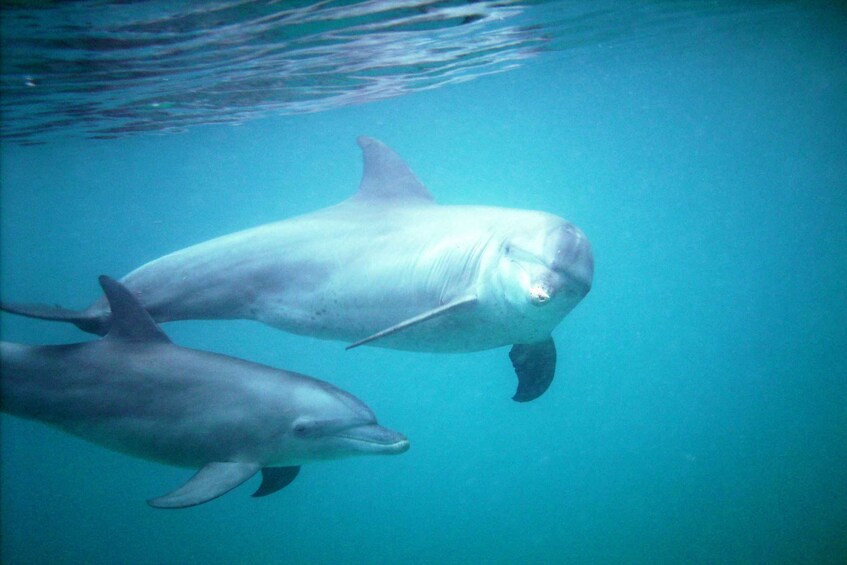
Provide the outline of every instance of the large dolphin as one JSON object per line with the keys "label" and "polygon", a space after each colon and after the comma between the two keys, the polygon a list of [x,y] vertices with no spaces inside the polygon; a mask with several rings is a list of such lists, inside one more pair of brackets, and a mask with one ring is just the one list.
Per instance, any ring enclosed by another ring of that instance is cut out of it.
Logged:
{"label": "large dolphin", "polygon": [[113,313],[107,336],[94,342],[53,346],[31,346],[0,341],[0,389],[3,411],[24,418],[39,420],[103,446],[135,456],[174,465],[200,469],[183,487],[147,502],[157,508],[182,508],[206,502],[235,488],[261,470],[263,479],[254,496],[268,495],[288,485],[297,476],[301,463],[365,454],[397,454],[408,450],[409,442],[403,435],[378,425],[372,410],[354,396],[329,384],[313,378],[217,354],[174,346],[127,289],[112,279],[101,277],[101,284]]}
{"label": "large dolphin", "polygon": [[[376,139],[361,136],[358,141],[364,156],[364,172],[358,192],[340,204],[305,215],[220,237],[161,257],[129,273],[122,280],[156,320],[251,318],[290,332],[334,340],[415,351],[464,352],[513,345],[510,355],[519,380],[514,400],[529,401],[544,393],[554,377],[556,350],[550,333],[589,291],[593,276],[593,252],[582,231],[563,219],[544,212],[477,206],[437,205],[428,191],[396,153]],[[102,298],[82,312],[51,306],[2,304],[4,310],[34,317],[72,322],[82,329],[102,335],[108,328],[108,306]]]}

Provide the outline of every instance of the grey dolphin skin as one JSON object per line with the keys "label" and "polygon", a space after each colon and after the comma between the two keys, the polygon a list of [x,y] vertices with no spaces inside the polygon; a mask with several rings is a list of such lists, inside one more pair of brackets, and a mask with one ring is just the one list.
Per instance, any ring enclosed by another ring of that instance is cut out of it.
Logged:
{"label": "grey dolphin skin", "polygon": [[201,504],[226,493],[262,471],[262,483],[253,496],[263,496],[278,491],[293,481],[303,463],[358,455],[397,454],[407,451],[410,442],[402,435],[378,425],[372,410],[354,396],[329,384],[313,378],[217,354],[183,348],[173,344],[125,287],[106,276],[99,279],[113,313],[107,336],[94,342],[53,346],[32,346],[0,341],[0,387],[2,410],[16,416],[41,421],[98,444],[138,457],[178,466],[200,469],[183,487],[147,502],[156,508],[181,508]]}
{"label": "grey dolphin skin", "polygon": [[[514,400],[527,401],[542,395],[553,379],[557,357],[551,332],[589,291],[593,280],[593,251],[583,232],[562,218],[542,212],[481,206],[439,205],[396,152],[374,138],[358,138],[364,157],[364,172],[358,192],[344,202],[316,212],[224,236],[169,254],[138,268],[122,279],[156,321],[191,319],[253,319],[292,333],[348,342],[350,348],[363,344],[416,351],[469,352],[511,345],[510,357],[519,380]],[[85,331],[103,334],[109,329],[109,310],[103,298],[82,312],[51,306],[2,304],[3,310],[33,317],[72,322]]]}

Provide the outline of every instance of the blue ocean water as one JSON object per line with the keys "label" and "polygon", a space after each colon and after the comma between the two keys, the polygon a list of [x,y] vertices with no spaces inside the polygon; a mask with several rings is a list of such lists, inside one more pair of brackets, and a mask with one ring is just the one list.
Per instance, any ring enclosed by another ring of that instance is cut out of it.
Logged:
{"label": "blue ocean water", "polygon": [[[55,64],[29,76],[12,67],[23,52],[40,56],[72,49],[119,56],[118,47],[3,42],[3,139],[0,143],[0,287],[3,299],[84,307],[100,295],[95,278],[104,273],[118,277],[161,255],[213,237],[332,205],[351,195],[358,185],[362,159],[354,138],[362,134],[378,137],[399,152],[441,203],[493,205],[549,211],[580,225],[593,243],[596,265],[593,290],[553,333],[560,352],[556,378],[547,394],[526,405],[510,401],[515,384],[506,349],[448,356],[362,347],[345,353],[343,344],[290,335],[250,322],[174,322],[163,327],[175,342],[313,375],[349,391],[372,407],[382,424],[407,434],[413,447],[400,457],[358,458],[308,465],[292,485],[271,497],[252,499],[253,482],[213,502],[183,511],[153,511],[144,501],[179,486],[192,472],[119,455],[33,422],[1,416],[0,560],[4,563],[836,563],[847,562],[847,293],[847,12],[811,3],[645,3],[625,10],[612,3],[503,3],[494,22],[462,12],[453,26],[414,20],[399,28],[329,29],[348,51],[370,46],[349,73],[314,79],[333,58],[295,69],[304,100],[293,107],[277,96],[288,82],[258,82],[274,60],[243,77],[215,64],[218,45],[199,42],[184,60],[216,71],[208,76],[174,64],[167,82],[187,85],[164,91],[136,76],[112,76],[90,60],[68,76]],[[2,339],[27,343],[68,343],[92,339],[71,326],[2,315]],[[47,22],[74,38],[81,21],[98,21],[121,3],[79,2],[72,18],[55,5],[33,16],[33,37]],[[513,24],[517,52],[505,45],[470,52],[483,35]],[[166,16],[162,3],[129,3],[138,21]],[[194,84],[226,84],[228,78],[249,90],[205,90],[190,107]],[[191,26],[165,28],[161,23],[141,30],[155,38],[191,34]],[[429,48],[448,57],[406,63],[403,49]],[[381,45],[396,49],[384,67],[363,69]],[[140,118],[138,108],[162,98],[173,111]],[[201,24],[222,27],[251,15],[225,13]],[[386,89],[362,90],[362,72]],[[298,60],[331,42],[322,35]],[[383,43],[395,31],[414,43]],[[263,36],[257,57],[279,38]],[[97,69],[97,86],[77,88]],[[379,23],[381,15],[354,21],[359,25]],[[60,116],[69,99],[77,108]]]}

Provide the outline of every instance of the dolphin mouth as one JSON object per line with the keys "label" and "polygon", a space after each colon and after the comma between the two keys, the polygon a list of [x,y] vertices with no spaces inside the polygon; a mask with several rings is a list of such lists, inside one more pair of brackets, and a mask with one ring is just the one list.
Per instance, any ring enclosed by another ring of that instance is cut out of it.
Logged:
{"label": "dolphin mouth", "polygon": [[399,454],[408,450],[410,446],[409,440],[402,434],[375,424],[368,424],[349,428],[336,434],[336,437],[349,441],[361,446],[363,451],[367,451],[372,453],[393,454]]}
{"label": "dolphin mouth", "polygon": [[585,276],[584,272],[576,275],[572,274],[568,277],[568,286],[572,291],[573,293],[582,297],[586,296],[592,288],[593,278],[590,274]]}

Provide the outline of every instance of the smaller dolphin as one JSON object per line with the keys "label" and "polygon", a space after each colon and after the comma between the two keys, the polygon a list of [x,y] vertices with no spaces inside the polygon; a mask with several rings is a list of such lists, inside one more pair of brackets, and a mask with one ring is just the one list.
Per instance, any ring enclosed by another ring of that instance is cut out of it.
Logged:
{"label": "smaller dolphin", "polygon": [[0,389],[3,411],[24,418],[39,420],[108,448],[153,461],[200,469],[183,487],[147,502],[156,508],[183,508],[207,502],[235,488],[261,470],[263,481],[253,496],[263,496],[278,491],[295,479],[302,463],[358,455],[404,453],[410,446],[404,435],[378,425],[374,413],[356,397],[325,382],[310,377],[217,354],[179,347],[171,342],[129,290],[116,281],[103,275],[99,280],[111,308],[112,322],[107,336],[94,342],[39,347],[0,341]]}

